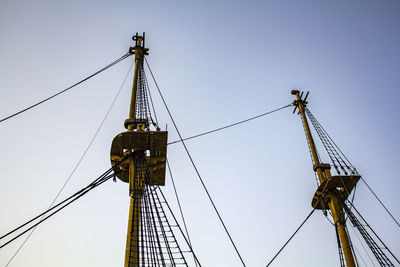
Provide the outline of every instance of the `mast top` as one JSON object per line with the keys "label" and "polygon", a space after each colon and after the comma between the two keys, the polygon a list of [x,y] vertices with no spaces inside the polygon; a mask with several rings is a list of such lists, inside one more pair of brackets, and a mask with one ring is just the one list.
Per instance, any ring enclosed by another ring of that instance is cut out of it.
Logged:
{"label": "mast top", "polygon": [[129,51],[131,54],[135,54],[135,59],[139,59],[139,58],[143,60],[144,59],[144,55],[148,55],[149,48],[145,48],[145,32],[143,32],[141,37],[137,32],[132,38],[132,40],[135,41],[135,45],[134,47],[130,47]]}
{"label": "mast top", "polygon": [[132,89],[131,101],[128,119],[124,122],[125,129],[132,130],[141,129],[143,130],[149,128],[150,112],[147,97],[146,80],[144,70],[144,57],[150,53],[148,53],[149,49],[145,47],[145,35],[144,31],[141,37],[137,32],[131,39],[136,42],[134,47],[130,47],[129,51],[131,54],[135,54],[135,67],[133,84]]}

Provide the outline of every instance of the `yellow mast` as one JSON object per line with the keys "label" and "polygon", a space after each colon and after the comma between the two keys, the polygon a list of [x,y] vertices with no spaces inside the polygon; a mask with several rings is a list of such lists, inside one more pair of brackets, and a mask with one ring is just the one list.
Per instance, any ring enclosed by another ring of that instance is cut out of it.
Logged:
{"label": "yellow mast", "polygon": [[[129,118],[123,123],[127,131],[119,134],[114,139],[111,148],[111,163],[115,168],[114,170],[118,178],[124,182],[129,183],[129,189],[130,203],[124,267],[138,267],[143,257],[140,253],[145,249],[140,246],[140,242],[144,237],[139,234],[146,230],[141,231],[142,205],[142,201],[145,191],[145,185],[165,185],[165,172],[167,137],[167,131],[150,131],[148,118],[143,118],[140,114],[141,110],[137,110],[138,85],[143,81],[139,77],[143,70],[144,56],[148,54],[148,48],[145,48],[145,35],[141,36],[137,34],[132,38],[136,43],[135,47],[130,47],[130,52],[135,54],[135,67],[129,115]],[[124,160],[121,164],[116,165],[120,160]],[[123,159],[130,155],[127,159]]]}
{"label": "yellow mast", "polygon": [[[139,266],[139,224],[141,209],[141,197],[143,194],[144,177],[140,175],[135,175],[134,157],[129,157],[129,171],[130,203],[128,224],[125,257],[125,262],[124,266]],[[142,125],[135,123],[136,115],[136,101],[138,82],[138,73],[140,64],[143,64],[145,51],[147,52],[142,44],[144,41],[144,36],[139,36],[137,34],[132,39],[137,42],[134,48],[135,60],[135,66],[130,108],[128,120],[125,121],[125,125],[129,131],[139,130],[142,129]],[[136,129],[133,127],[136,125]]]}
{"label": "yellow mast", "polygon": [[340,202],[346,199],[357,182],[359,178],[358,176],[332,176],[330,170],[330,164],[321,163],[319,159],[317,151],[310,129],[305,113],[305,108],[308,102],[306,101],[308,94],[302,99],[303,93],[301,93],[297,90],[292,90],[292,94],[296,96],[296,99],[293,103],[295,107],[294,113],[298,107],[298,109],[303,121],[306,134],[314,163],[313,169],[317,174],[320,184],[314,196],[312,203],[313,208],[326,210],[330,208],[333,219],[338,232],[347,267],[355,267],[355,262],[348,234],[347,234],[345,217],[343,208],[341,207]]}

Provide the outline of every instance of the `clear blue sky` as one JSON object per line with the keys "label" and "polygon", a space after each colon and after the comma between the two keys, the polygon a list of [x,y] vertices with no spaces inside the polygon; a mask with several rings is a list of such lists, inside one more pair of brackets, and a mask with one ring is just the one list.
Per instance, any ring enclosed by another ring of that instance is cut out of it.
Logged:
{"label": "clear blue sky", "polygon": [[[124,54],[132,44],[131,35],[145,31],[150,52],[148,59],[182,134],[188,136],[256,115],[291,103],[291,89],[310,90],[309,108],[396,217],[400,219],[399,172],[400,133],[398,111],[400,76],[400,5],[398,1],[148,1],[4,1],[0,1],[0,118],[4,117],[66,87],[99,69]],[[262,119],[188,142],[189,149],[232,235],[248,266],[264,266],[293,232],[311,209],[310,203],[316,184],[300,118],[287,109]],[[130,59],[54,100],[0,125],[0,158],[2,169],[0,180],[0,234],[4,233],[46,208],[69,175],[98,127],[131,64]],[[127,184],[109,182],[89,194],[72,206],[40,226],[10,266],[123,266],[129,200]],[[193,244],[203,266],[241,266],[181,146],[177,144],[169,147],[168,154],[181,198]],[[316,212],[272,266],[339,266],[335,230],[322,213]],[[65,197],[86,185],[109,167],[109,152],[112,140],[123,129],[123,122],[128,116],[131,74],[114,108],[88,153],[61,196]],[[382,209],[364,185],[359,184],[354,204],[394,252],[400,251],[400,230]],[[157,96],[155,100],[161,126],[168,124],[170,141],[178,138]],[[0,251],[0,265],[4,266],[22,240]],[[372,265],[351,229],[354,244],[368,265]],[[176,209],[171,183],[168,179],[164,191]]]}

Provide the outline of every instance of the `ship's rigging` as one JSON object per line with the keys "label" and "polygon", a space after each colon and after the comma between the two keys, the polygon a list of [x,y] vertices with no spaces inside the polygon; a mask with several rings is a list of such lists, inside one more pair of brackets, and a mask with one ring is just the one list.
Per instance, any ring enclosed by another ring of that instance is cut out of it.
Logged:
{"label": "ship's rigging", "polygon": [[[2,122],[26,111],[72,88],[133,54],[136,55],[135,74],[130,113],[125,125],[128,131],[116,137],[111,153],[114,174],[124,181],[129,182],[129,193],[131,197],[131,214],[128,228],[127,249],[125,261],[125,266],[163,266],[187,265],[184,253],[179,246],[160,199],[161,190],[159,186],[164,184],[163,174],[165,170],[167,145],[181,141],[212,204],[243,265],[245,264],[223,221],[216,208],[184,141],[240,124],[291,106],[291,103],[282,107],[239,122],[187,138],[183,138],[178,129],[156,83],[158,89],[179,136],[180,140],[167,143],[166,132],[161,132],[157,119],[153,119],[150,108],[147,82],[144,70],[144,57],[147,53],[144,43],[144,36],[136,35],[134,39],[136,43],[135,47],[131,48],[130,52],[96,73],[68,88],[46,99],[1,120]],[[325,196],[332,193],[331,189],[338,190],[342,194],[334,204],[344,210],[351,222],[360,232],[381,266],[395,266],[383,250],[387,251],[398,262],[394,254],[384,245],[384,249],[373,240],[364,225],[369,225],[362,219],[362,224],[352,211],[353,203],[347,199],[360,177],[357,171],[340,150],[312,114],[306,106],[306,100],[297,91],[297,99],[293,105],[302,112],[302,119],[314,165],[314,170],[318,176],[326,179],[317,179],[318,189],[313,200],[312,206],[325,212],[333,209],[328,207],[332,196],[325,200]],[[342,266],[356,266],[357,262],[348,259],[354,256],[350,241],[346,241],[344,247],[341,243],[347,231],[341,223],[337,224],[339,216],[342,223],[346,220],[343,213],[335,210],[335,229],[338,239],[339,258]],[[329,166],[319,162],[319,156],[315,149],[307,122],[306,115],[310,120],[330,158],[338,178],[330,179]],[[40,220],[21,234],[25,233],[54,214],[46,215],[51,209],[39,215],[28,223]],[[111,178],[109,169],[107,173],[99,177],[101,183],[92,183],[87,187],[91,189]],[[196,264],[200,264],[191,247],[188,233],[183,234],[194,257]],[[2,239],[15,232],[13,231],[1,237]],[[133,146],[131,140],[143,140],[137,142]],[[150,131],[151,124],[155,127],[156,131]],[[19,230],[27,225],[23,224],[14,231]],[[0,246],[7,245],[12,240]]]}

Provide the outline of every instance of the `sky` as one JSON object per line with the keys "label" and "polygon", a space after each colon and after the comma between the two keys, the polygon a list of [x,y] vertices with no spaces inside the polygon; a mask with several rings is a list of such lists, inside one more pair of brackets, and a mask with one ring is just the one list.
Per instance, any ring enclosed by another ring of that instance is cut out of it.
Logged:
{"label": "sky", "polygon": [[[291,89],[310,91],[308,107],[396,218],[400,218],[398,206],[400,133],[398,105],[400,78],[400,5],[398,1],[284,1],[118,1],[16,1],[2,0],[0,4],[0,118],[5,117],[71,85],[125,54],[133,43],[131,37],[137,32],[146,32],[146,44],[150,50],[148,60],[181,133],[185,137],[216,128],[284,106],[293,101]],[[300,118],[289,108],[242,125],[189,141],[187,145],[207,187],[247,266],[265,266],[296,229],[311,210],[311,199],[317,187]],[[0,177],[0,234],[5,233],[46,209],[71,173],[99,126],[129,70],[132,57],[72,90],[36,108],[0,124],[0,159],[2,170]],[[41,225],[34,233],[9,266],[123,266],[129,202],[127,183],[109,181]],[[181,144],[168,146],[168,155],[195,252],[203,266],[242,266],[206,196]],[[322,212],[317,210],[271,266],[339,266],[335,229]],[[110,167],[109,154],[112,139],[124,130],[123,122],[128,116],[132,75],[129,71],[128,80],[95,140],[61,195],[60,200],[83,188]],[[363,183],[359,183],[353,204],[398,257],[400,249],[400,229],[389,217]],[[168,128],[170,142],[178,138],[154,85],[149,83],[161,128]],[[360,266],[374,266],[350,226],[349,231],[358,254]],[[24,239],[20,239],[0,250],[0,265],[4,267]],[[163,190],[176,215],[178,211],[169,176]],[[319,145],[321,157],[327,159]]]}

